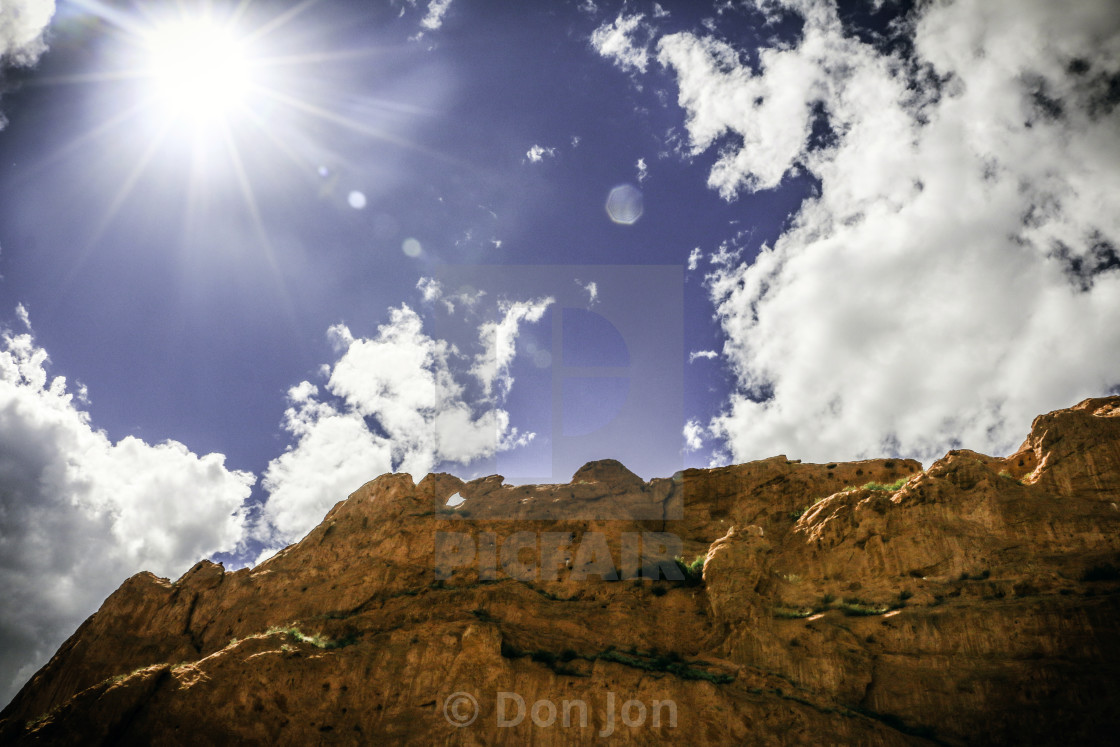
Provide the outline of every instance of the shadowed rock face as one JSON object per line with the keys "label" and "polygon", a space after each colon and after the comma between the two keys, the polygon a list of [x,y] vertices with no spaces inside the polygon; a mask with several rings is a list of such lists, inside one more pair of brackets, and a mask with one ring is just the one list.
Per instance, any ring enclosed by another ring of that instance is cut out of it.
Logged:
{"label": "shadowed rock face", "polygon": [[[255,568],[230,573],[204,560],[174,582],[143,572],[124,582],[0,714],[0,742],[7,744],[291,744],[328,743],[563,744],[603,741],[707,744],[1109,743],[1120,724],[1120,530],[1120,398],[1106,398],[1038,417],[1020,451],[1004,459],[955,450],[926,470],[911,460],[877,460],[823,465],[794,463],[782,457],[644,482],[613,460],[590,463],[564,485],[508,486],[497,476],[465,483],[447,474],[429,475],[417,485],[407,475],[382,475],[336,505],[308,536]],[[666,549],[702,561],[702,580],[663,559]],[[474,714],[467,702],[447,702],[460,690],[478,701],[477,719],[461,729],[448,721]],[[586,705],[586,726],[576,705],[563,725],[564,701]],[[516,693],[527,709],[516,726],[516,701],[499,693]],[[454,509],[444,506],[456,491],[466,500]],[[642,578],[669,571],[677,580]]]}

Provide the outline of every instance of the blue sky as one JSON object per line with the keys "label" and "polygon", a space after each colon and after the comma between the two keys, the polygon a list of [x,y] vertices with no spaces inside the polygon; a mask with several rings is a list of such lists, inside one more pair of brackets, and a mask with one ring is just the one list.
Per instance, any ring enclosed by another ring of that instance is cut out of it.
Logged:
{"label": "blue sky", "polygon": [[[499,471],[513,481],[565,481],[586,459],[618,458],[644,477],[777,455],[821,461],[893,454],[931,461],[955,446],[1006,454],[1025,436],[1032,416],[1120,385],[1120,137],[1120,12],[1103,0],[1061,10],[1046,2],[710,2],[490,2],[467,0],[156,3],[20,0],[0,11],[3,127],[0,138],[0,412],[1,582],[13,604],[0,617],[0,686],[13,692],[122,578],[143,568],[174,577],[205,555],[239,567],[304,534],[339,499],[385,470],[446,470],[467,478]],[[608,196],[617,189],[627,215],[609,214]]]}
{"label": "blue sky", "polygon": [[[112,28],[100,31],[82,8],[61,7],[51,51],[6,106],[13,120],[4,135],[3,264],[5,295],[30,310],[38,342],[50,352],[54,367],[89,386],[92,420],[115,440],[132,433],[153,442],[173,437],[200,452],[222,452],[233,466],[259,472],[284,444],[278,429],[287,389],[333,358],[325,329],[343,320],[357,333],[371,333],[401,301],[417,306],[416,282],[446,265],[683,265],[693,247],[716,244],[749,222],[757,243],[776,234],[801,195],[796,191],[755,197],[748,213],[704,188],[705,169],[660,156],[666,131],[684,119],[604,63],[587,40],[601,18],[569,8],[496,3],[460,13],[453,5],[441,28],[414,42],[423,8],[322,2],[262,40],[262,57],[328,53],[326,62],[262,67],[279,91],[351,122],[347,126],[288,107],[268,111],[270,130],[293,150],[298,162],[233,115],[230,126],[261,221],[257,231],[222,142],[202,145],[211,169],[200,178],[203,206],[190,213],[191,126],[172,126],[127,194],[122,187],[153,143],[144,116],[164,117],[158,103],[47,163],[47,158],[128,107],[151,81],[53,83],[70,75],[119,69],[115,59],[136,42]],[[615,225],[603,209],[610,188],[637,181],[637,159],[649,163],[642,218],[632,225]],[[719,342],[700,275],[688,282],[686,321],[692,345],[711,349]],[[725,379],[707,364],[686,393],[689,413],[702,417],[715,413]],[[419,239],[424,254],[413,259],[400,250],[405,239]],[[349,207],[352,190],[366,196],[363,210]],[[535,146],[550,149],[535,163],[525,155]],[[340,47],[357,53],[329,59]],[[51,219],[64,204],[67,220]]]}

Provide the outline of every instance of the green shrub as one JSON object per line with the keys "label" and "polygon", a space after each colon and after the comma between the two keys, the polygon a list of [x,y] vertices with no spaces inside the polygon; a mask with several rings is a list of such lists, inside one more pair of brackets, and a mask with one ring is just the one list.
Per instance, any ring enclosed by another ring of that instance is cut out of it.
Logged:
{"label": "green shrub", "polygon": [[696,556],[691,563],[686,563],[682,557],[678,556],[674,560],[684,577],[683,584],[687,586],[695,586],[700,585],[703,581],[702,573],[706,555],[702,554]]}
{"label": "green shrub", "polygon": [[811,503],[799,510],[791,511],[788,515],[795,521],[799,520],[805,513],[830,496],[821,496]]}
{"label": "green shrub", "polygon": [[855,597],[846,597],[839,606],[839,608],[845,616],[874,616],[883,614],[889,610],[889,606],[883,605],[877,605],[867,602]]}
{"label": "green shrub", "polygon": [[886,484],[873,481],[863,484],[862,488],[866,490],[879,491],[888,491],[893,492],[899,489],[906,483],[909,478],[907,477],[902,477],[892,483]]}
{"label": "green shrub", "polygon": [[333,649],[342,648],[357,643],[358,634],[354,632],[348,633],[340,639],[332,639],[320,634],[305,634],[297,626],[283,627],[275,626],[266,630],[266,634],[282,633],[299,642],[307,643],[321,649]]}
{"label": "green shrub", "polygon": [[799,619],[804,618],[833,609],[838,609],[846,616],[869,616],[882,615],[889,611],[905,607],[908,599],[912,598],[913,594],[910,590],[901,590],[896,598],[888,604],[879,604],[866,601],[858,597],[852,596],[845,597],[837,604],[835,595],[828,593],[822,595],[819,601],[811,607],[797,607],[777,606],[772,609],[773,617],[783,619]]}
{"label": "green shrub", "polygon": [[40,725],[46,722],[58,714],[62,707],[62,703],[26,723],[26,729],[33,730]]}

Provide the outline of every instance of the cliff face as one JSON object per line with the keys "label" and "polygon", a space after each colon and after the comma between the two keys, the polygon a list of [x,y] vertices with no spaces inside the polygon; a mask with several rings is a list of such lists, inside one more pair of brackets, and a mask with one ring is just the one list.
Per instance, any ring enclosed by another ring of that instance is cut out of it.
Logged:
{"label": "cliff face", "polygon": [[[174,583],[144,572],[128,580],[82,625],[0,716],[0,742],[7,744],[291,744],[326,743],[565,744],[609,739],[635,743],[1033,743],[1110,742],[1120,723],[1120,397],[1093,400],[1037,418],[1021,450],[1006,459],[955,450],[926,470],[913,461],[880,460],[824,465],[796,463],[782,457],[644,482],[613,461],[591,463],[565,485],[508,487],[497,476],[466,483],[448,475],[378,477],[338,504],[306,538],[255,568],[230,573],[204,560]],[[670,556],[703,562],[682,570]],[[452,509],[444,504],[456,493],[465,500]]]}

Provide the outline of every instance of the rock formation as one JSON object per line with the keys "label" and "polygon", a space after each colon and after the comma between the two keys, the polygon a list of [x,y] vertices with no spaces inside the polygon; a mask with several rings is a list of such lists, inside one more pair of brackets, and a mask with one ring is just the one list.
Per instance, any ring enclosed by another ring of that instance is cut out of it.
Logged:
{"label": "rock formation", "polygon": [[925,470],[913,460],[883,459],[821,465],[781,457],[643,482],[615,461],[591,463],[565,485],[509,486],[496,476],[465,483],[451,475],[382,475],[337,504],[306,538],[254,568],[231,572],[204,560],[174,582],[144,572],[129,579],[81,626],[0,715],[0,744],[562,744],[594,742],[720,744],[1111,743],[1120,723],[1120,397],[1113,396],[1038,417],[1020,451],[1004,459],[955,450]]}

